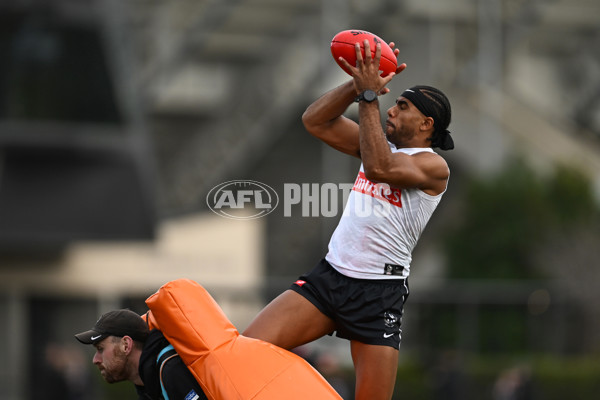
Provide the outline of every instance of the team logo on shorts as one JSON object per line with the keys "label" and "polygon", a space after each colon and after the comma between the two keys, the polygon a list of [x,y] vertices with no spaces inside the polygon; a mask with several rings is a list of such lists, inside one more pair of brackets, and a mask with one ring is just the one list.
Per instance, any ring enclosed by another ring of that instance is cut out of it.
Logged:
{"label": "team logo on shorts", "polygon": [[398,316],[388,311],[387,310],[384,314],[384,322],[386,327],[394,327],[398,325],[399,320]]}

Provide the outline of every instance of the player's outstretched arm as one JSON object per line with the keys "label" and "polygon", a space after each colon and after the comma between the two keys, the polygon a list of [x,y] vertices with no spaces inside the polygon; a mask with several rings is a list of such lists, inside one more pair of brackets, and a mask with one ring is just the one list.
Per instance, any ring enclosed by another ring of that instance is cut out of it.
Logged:
{"label": "player's outstretched arm", "polygon": [[[357,95],[357,89],[353,79],[326,93],[310,105],[304,113],[302,117],[303,124],[309,133],[325,142],[332,147],[344,153],[360,158],[359,128],[357,123],[343,116],[343,114],[354,101]],[[385,79],[377,91],[379,95],[386,95],[390,90],[384,85],[391,80],[391,75],[389,78]],[[400,73],[406,68],[406,64],[402,64],[397,67],[395,74]],[[393,50],[396,57],[399,53],[399,49],[394,49],[395,44],[391,41],[389,45]],[[380,48],[378,57],[380,57],[381,50]],[[342,62],[347,63],[344,59]]]}
{"label": "player's outstretched arm", "polygon": [[348,81],[340,86],[326,93],[314,102],[307,108],[302,117],[302,121],[308,132],[337,150],[356,157],[360,157],[359,132],[358,124],[350,119],[343,116],[343,114],[346,110],[354,101],[356,94],[352,81]]}

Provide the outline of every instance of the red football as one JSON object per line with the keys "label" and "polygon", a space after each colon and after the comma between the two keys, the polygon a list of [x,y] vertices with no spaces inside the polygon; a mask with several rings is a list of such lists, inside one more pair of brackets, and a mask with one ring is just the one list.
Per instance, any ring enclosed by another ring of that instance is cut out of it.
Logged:
{"label": "red football", "polygon": [[358,30],[345,30],[335,35],[331,42],[331,52],[333,57],[338,64],[346,73],[351,74],[340,62],[338,59],[340,57],[344,58],[350,65],[356,65],[356,59],[355,44],[360,43],[362,55],[365,58],[364,45],[364,41],[368,40],[370,45],[371,53],[371,57],[375,57],[376,46],[377,42],[381,44],[381,53],[380,66],[381,76],[385,76],[396,71],[397,65],[397,59],[392,49],[386,42],[376,35],[366,31]]}

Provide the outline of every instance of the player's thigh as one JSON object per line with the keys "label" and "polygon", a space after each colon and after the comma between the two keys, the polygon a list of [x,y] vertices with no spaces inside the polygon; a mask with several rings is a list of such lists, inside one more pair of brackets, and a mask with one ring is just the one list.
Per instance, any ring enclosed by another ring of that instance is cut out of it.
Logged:
{"label": "player's thigh", "polygon": [[353,340],[351,343],[351,351],[356,373],[356,400],[388,400],[392,397],[396,379],[398,362],[398,357],[399,351],[395,348],[389,346],[377,345],[370,345]]}
{"label": "player's thigh", "polygon": [[286,290],[265,307],[253,320],[243,333],[244,336],[260,339],[284,348],[290,349],[312,341],[332,332],[335,328],[333,320],[326,316],[304,297],[292,290]]}

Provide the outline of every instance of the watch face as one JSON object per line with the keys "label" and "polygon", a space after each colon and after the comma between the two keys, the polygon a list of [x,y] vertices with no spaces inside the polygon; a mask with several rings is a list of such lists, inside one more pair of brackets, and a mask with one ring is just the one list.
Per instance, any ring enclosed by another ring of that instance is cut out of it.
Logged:
{"label": "watch face", "polygon": [[374,101],[377,97],[377,95],[374,91],[370,90],[368,90],[364,92],[363,96],[366,101],[370,102]]}

